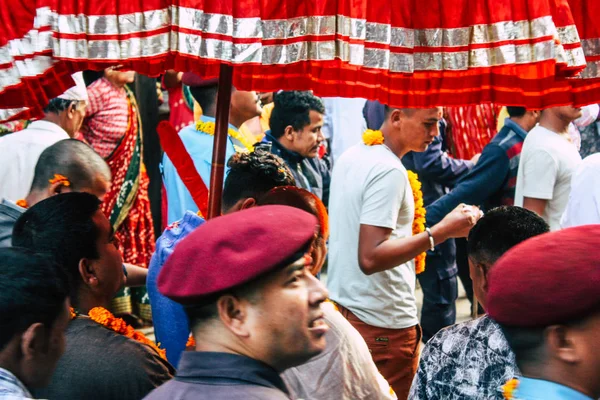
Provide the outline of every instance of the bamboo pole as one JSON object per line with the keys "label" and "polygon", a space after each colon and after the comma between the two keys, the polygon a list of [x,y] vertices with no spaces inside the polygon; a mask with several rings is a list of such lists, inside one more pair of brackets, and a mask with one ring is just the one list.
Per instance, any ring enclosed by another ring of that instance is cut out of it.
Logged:
{"label": "bamboo pole", "polygon": [[225,157],[227,142],[227,135],[229,123],[229,112],[231,103],[231,99],[233,72],[233,68],[229,65],[221,64],[220,67],[218,92],[217,99],[215,132],[211,168],[208,211],[207,220],[219,216],[221,212],[221,201],[224,177]]}

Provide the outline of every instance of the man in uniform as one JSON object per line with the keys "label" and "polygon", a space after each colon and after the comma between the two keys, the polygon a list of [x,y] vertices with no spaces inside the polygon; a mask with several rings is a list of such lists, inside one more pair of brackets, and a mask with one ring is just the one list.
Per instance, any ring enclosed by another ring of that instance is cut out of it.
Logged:
{"label": "man in uniform", "polygon": [[[196,351],[183,353],[175,379],[152,392],[146,399],[209,399],[214,400],[248,398],[280,400],[291,398],[279,374],[286,369],[303,363],[324,350],[327,328],[320,305],[327,298],[327,291],[311,273],[312,260],[307,254],[318,233],[317,219],[304,211],[286,206],[264,206],[249,209],[210,220],[195,230],[178,245],[159,275],[158,288],[166,296],[184,305],[196,343]],[[239,237],[252,237],[253,241],[240,244]]]}
{"label": "man in uniform", "polygon": [[515,354],[517,364],[522,376],[505,386],[505,398],[512,390],[512,398],[524,400],[542,399],[547,400],[590,400],[600,398],[600,290],[600,252],[600,225],[587,225],[545,234],[529,240],[515,247],[499,260],[490,273],[487,300],[487,310],[491,318],[500,324],[508,342]]}

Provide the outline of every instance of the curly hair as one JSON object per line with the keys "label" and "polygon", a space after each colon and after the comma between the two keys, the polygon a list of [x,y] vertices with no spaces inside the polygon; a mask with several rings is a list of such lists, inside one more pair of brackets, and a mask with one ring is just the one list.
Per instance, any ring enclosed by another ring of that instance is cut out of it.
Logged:
{"label": "curly hair", "polygon": [[280,138],[284,133],[287,126],[291,126],[296,131],[302,130],[306,126],[310,124],[310,111],[315,111],[321,114],[325,114],[325,108],[320,98],[314,96],[311,92],[303,91],[285,91],[277,94],[274,98],[274,107],[271,114],[269,124],[270,122],[271,135],[276,138]]}
{"label": "curly hair", "polygon": [[251,198],[257,199],[272,189],[279,186],[293,186],[296,184],[293,175],[283,160],[279,157],[263,149],[258,148],[254,152],[248,153],[236,153],[228,161],[227,166],[230,168],[225,181],[222,198],[222,202],[223,210],[227,210],[236,204],[240,199]]}

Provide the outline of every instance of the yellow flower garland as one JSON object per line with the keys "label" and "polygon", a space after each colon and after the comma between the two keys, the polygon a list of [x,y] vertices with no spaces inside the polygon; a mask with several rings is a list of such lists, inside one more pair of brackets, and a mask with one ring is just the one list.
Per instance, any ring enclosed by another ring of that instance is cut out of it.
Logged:
{"label": "yellow flower garland", "polygon": [[[243,136],[240,132],[230,128],[228,130],[228,135],[233,138],[240,142],[246,149],[240,149],[235,146],[237,152],[244,151],[252,152],[254,149],[253,143],[249,143],[246,137]],[[202,132],[211,136],[214,136],[215,128],[215,123],[198,120],[196,123],[196,130]]]}
{"label": "yellow flower garland", "polygon": [[[414,205],[415,210],[412,228],[413,235],[419,234],[425,231],[425,219],[426,211],[424,207],[423,196],[421,188],[421,184],[418,179],[418,175],[412,171],[407,171],[409,183],[413,193]],[[364,132],[362,137],[365,145],[370,146],[383,144],[384,140],[383,133],[379,130],[371,130],[369,129]],[[425,263],[426,253],[424,252],[415,257],[415,265],[416,275],[425,271]]]}
{"label": "yellow flower garland", "polygon": [[503,395],[506,400],[509,400],[514,399],[514,391],[517,389],[519,382],[518,380],[513,378],[513,379],[509,380],[504,386],[502,386],[503,391]]}

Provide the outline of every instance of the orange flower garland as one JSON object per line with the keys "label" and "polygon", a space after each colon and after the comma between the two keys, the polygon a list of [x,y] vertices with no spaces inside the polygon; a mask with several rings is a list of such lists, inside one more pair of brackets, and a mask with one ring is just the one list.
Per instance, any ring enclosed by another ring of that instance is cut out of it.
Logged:
{"label": "orange flower garland", "polygon": [[[113,331],[152,348],[158,353],[160,357],[167,361],[166,351],[149,339],[143,334],[137,331],[120,318],[116,318],[111,312],[102,307],[95,307],[89,311],[88,315],[91,320]],[[77,315],[72,307],[71,310],[71,318],[74,319]]]}
{"label": "orange flower garland", "polygon": [[[426,218],[425,220],[426,211],[424,207],[423,195],[421,188],[422,185],[418,179],[418,175],[412,171],[407,171],[410,185],[413,193],[414,205],[415,208],[412,229],[413,235],[419,234],[425,231],[425,226]],[[424,252],[415,257],[415,269],[417,275],[425,271],[425,264],[426,252]]]}
{"label": "orange flower garland", "polygon": [[21,199],[16,202],[17,207],[18,206],[26,209],[28,208],[28,204],[26,200],[25,199]]}
{"label": "orange flower garland", "polygon": [[[409,183],[413,193],[414,205],[415,208],[412,229],[413,235],[419,234],[425,231],[425,219],[426,211],[424,207],[423,196],[421,188],[421,184],[418,179],[418,175],[411,171],[407,171]],[[379,145],[384,144],[384,138],[383,133],[379,130],[373,130],[367,129],[362,136],[364,144],[368,146]],[[415,270],[417,275],[425,271],[425,263],[426,253],[424,252],[415,257]]]}
{"label": "orange flower garland", "polygon": [[503,391],[503,395],[506,400],[510,400],[514,399],[514,391],[517,389],[519,382],[518,380],[514,378],[510,380],[502,387]]}

